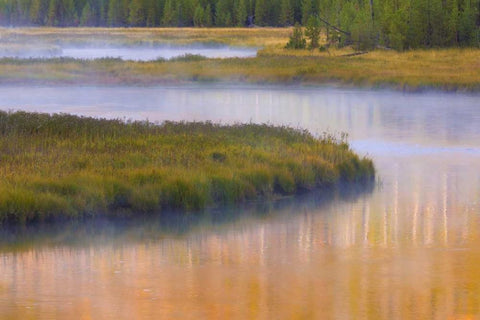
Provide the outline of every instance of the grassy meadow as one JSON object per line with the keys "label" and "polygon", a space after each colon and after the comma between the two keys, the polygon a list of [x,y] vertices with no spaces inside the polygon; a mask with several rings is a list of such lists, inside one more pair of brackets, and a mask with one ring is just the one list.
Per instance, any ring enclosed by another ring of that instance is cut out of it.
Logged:
{"label": "grassy meadow", "polygon": [[197,44],[228,45],[240,47],[281,47],[285,45],[291,32],[291,28],[55,28],[44,27],[40,28],[0,28],[1,43],[14,43],[26,45],[31,44],[48,44],[54,46],[59,44],[76,45],[92,44],[99,45],[121,45],[125,46],[140,45],[163,45],[167,44],[184,45]]}
{"label": "grassy meadow", "polygon": [[226,126],[209,123],[165,123],[160,125],[147,122],[130,122],[80,117],[62,114],[53,115],[21,112],[0,112],[0,222],[24,223],[62,218],[77,218],[100,215],[137,214],[175,210],[189,211],[222,204],[229,204],[262,198],[289,195],[316,188],[331,187],[341,181],[351,182],[370,180],[375,173],[371,160],[359,157],[350,150],[347,142],[327,136],[317,139],[307,132],[290,128],[250,124]]}
{"label": "grassy meadow", "polygon": [[171,29],[84,29],[25,28],[21,29],[2,29],[0,33],[3,45],[14,46],[33,45],[54,51],[59,44],[80,45],[145,45],[176,44],[185,45],[197,43],[216,45],[216,44],[260,48],[257,57],[251,58],[206,59],[198,56],[188,56],[181,58],[148,62],[135,62],[116,59],[102,59],[91,61],[68,59],[32,59],[28,60],[0,59],[0,84],[74,84],[107,85],[124,84],[147,85],[196,81],[213,81],[291,84],[336,84],[352,86],[380,88],[384,87],[410,91],[426,89],[437,89],[451,91],[480,91],[480,49],[463,49],[459,48],[445,49],[415,50],[401,52],[380,49],[359,55],[351,48],[331,49],[325,51],[313,50],[284,50],[291,28],[255,28],[251,29],[231,28],[206,29],[199,28]]}

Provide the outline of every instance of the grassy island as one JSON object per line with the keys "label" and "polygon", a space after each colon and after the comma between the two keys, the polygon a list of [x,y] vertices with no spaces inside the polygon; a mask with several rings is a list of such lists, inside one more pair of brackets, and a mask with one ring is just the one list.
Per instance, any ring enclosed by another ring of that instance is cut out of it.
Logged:
{"label": "grassy island", "polygon": [[167,122],[160,125],[147,122],[126,122],[118,120],[95,119],[62,114],[53,115],[21,112],[0,112],[0,221],[18,223],[100,215],[135,214],[173,210],[189,211],[212,206],[281,195],[291,195],[306,190],[332,186],[341,181],[352,182],[372,179],[375,173],[371,160],[360,158],[350,150],[346,142],[328,136],[318,139],[307,132],[291,128],[249,124],[227,126],[209,123],[177,123]]}

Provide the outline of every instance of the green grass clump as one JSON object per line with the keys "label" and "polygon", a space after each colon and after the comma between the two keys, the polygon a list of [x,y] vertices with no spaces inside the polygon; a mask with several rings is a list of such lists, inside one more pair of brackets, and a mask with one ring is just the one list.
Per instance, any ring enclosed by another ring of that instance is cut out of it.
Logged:
{"label": "green grass clump", "polygon": [[78,218],[87,216],[148,213],[174,209],[186,211],[199,209],[220,204],[228,204],[278,195],[289,195],[319,187],[331,186],[342,180],[349,182],[371,179],[375,174],[372,162],[367,159],[361,159],[351,151],[346,143],[329,137],[318,139],[307,132],[285,127],[248,124],[226,126],[210,123],[177,123],[169,122],[159,125],[148,122],[130,122],[80,117],[63,114],[53,115],[34,113],[0,111],[0,222],[24,223],[62,218]]}

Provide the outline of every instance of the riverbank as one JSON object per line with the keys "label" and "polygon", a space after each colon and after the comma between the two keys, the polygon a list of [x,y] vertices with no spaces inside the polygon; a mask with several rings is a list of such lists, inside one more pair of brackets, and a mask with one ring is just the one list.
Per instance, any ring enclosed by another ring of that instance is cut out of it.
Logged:
{"label": "riverbank", "polygon": [[370,88],[386,88],[408,91],[418,91],[430,89],[452,91],[480,92],[480,49],[464,48],[417,50],[398,52],[391,50],[377,50],[357,55],[352,48],[321,50],[289,50],[283,49],[291,32],[291,28],[163,28],[157,29],[53,28],[21,28],[17,29],[0,29],[1,46],[6,46],[11,50],[39,50],[56,52],[63,47],[99,48],[111,46],[125,48],[153,48],[164,45],[188,46],[197,45],[209,46],[221,50],[222,46],[259,48],[257,57],[247,58],[208,59],[198,56],[188,56],[167,60],[162,59],[145,62],[124,61],[117,59],[79,60],[68,58],[38,59],[0,59],[0,84],[73,85],[150,85],[198,82],[211,82],[324,85],[329,84]]}
{"label": "riverbank", "polygon": [[341,181],[351,182],[369,180],[375,175],[372,160],[360,158],[350,150],[346,143],[327,136],[318,140],[307,132],[288,128],[254,124],[225,126],[208,123],[165,123],[159,126],[148,122],[128,122],[61,115],[52,115],[20,112],[14,113],[0,112],[0,221],[18,223],[101,215],[131,215],[168,210],[192,211],[218,205],[293,194],[316,188],[331,187]]}
{"label": "riverbank", "polygon": [[443,49],[402,52],[378,51],[356,56],[331,56],[327,54],[285,51],[272,50],[260,51],[256,58],[207,59],[197,56],[187,56],[174,59],[145,62],[123,61],[119,59],[77,60],[68,58],[19,60],[15,59],[0,59],[0,84],[69,85],[146,85],[173,84],[197,82],[218,82],[268,84],[293,84],[316,85],[330,84],[371,88],[386,88],[409,91],[418,91],[430,89],[450,91],[480,92],[480,50],[474,49]]}

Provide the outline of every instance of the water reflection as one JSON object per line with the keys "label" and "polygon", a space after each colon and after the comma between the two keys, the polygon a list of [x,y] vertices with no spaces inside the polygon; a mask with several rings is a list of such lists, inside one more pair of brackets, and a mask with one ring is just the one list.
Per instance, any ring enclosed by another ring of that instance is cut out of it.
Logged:
{"label": "water reflection", "polygon": [[265,87],[212,85],[206,86],[197,85],[176,87],[100,87],[96,88],[86,87],[0,87],[0,110],[16,109],[46,112],[63,112],[91,116],[155,121],[176,120],[216,121],[225,123],[242,122],[256,122],[288,125],[308,129],[314,133],[331,132],[347,132],[352,140],[376,139],[377,142],[393,142],[414,145],[442,147],[479,147],[480,123],[479,95],[466,95],[443,93],[405,94],[400,92],[345,89],[288,87],[277,86]]}
{"label": "water reflection", "polygon": [[63,58],[69,58],[89,60],[107,58],[113,58],[131,61],[153,61],[159,59],[170,59],[186,55],[200,55],[209,58],[242,58],[255,57],[257,53],[257,49],[253,48],[240,48],[225,46],[210,47],[205,45],[179,46],[158,46],[154,47],[150,46],[126,46],[108,47],[102,46],[98,47],[85,45],[76,47],[66,46],[67,47],[54,46],[48,49],[42,48],[26,46],[24,43],[22,49],[3,50],[0,46],[0,58],[40,59]]}
{"label": "water reflection", "polygon": [[[161,217],[141,223],[131,221],[116,227],[110,224],[88,224],[36,234],[27,229],[15,236],[3,234],[0,275],[0,314],[39,318],[83,316],[87,318],[225,318],[337,318],[346,319],[366,318],[411,319],[478,315],[480,302],[480,245],[479,214],[480,175],[465,172],[465,168],[428,160],[429,164],[414,160],[406,163],[395,162],[383,176],[383,182],[370,193],[355,194],[346,201],[340,195],[325,195],[330,201],[316,195],[309,195],[299,200],[292,199],[226,212],[211,212],[204,215],[177,217]],[[380,160],[380,170],[387,165]]]}
{"label": "water reflection", "polygon": [[0,318],[82,318],[103,319],[162,318],[363,319],[472,319],[480,317],[480,122],[479,96],[442,94],[406,95],[399,93],[350,90],[318,89],[191,87],[187,88],[72,88],[30,88],[27,96],[15,88],[0,88],[0,107],[101,116],[157,120],[220,120],[224,122],[247,121],[297,125],[320,133],[326,129],[349,132],[353,149],[373,157],[379,173],[379,183],[369,192],[317,194],[270,203],[252,204],[241,209],[217,210],[198,215],[149,217],[142,221],[124,221],[113,224],[107,221],[0,232]]}
{"label": "water reflection", "polygon": [[255,225],[281,219],[296,219],[299,212],[323,212],[337,202],[356,202],[359,198],[368,196],[375,188],[375,182],[369,182],[353,185],[339,185],[334,190],[324,189],[318,190],[298,196],[252,202],[231,206],[207,209],[203,211],[184,214],[176,212],[165,212],[142,216],[117,218],[101,217],[84,221],[60,222],[53,224],[36,224],[24,226],[4,226],[0,231],[0,252],[5,252],[27,250],[43,246],[67,246],[78,247],[102,245],[109,243],[119,243],[119,244],[149,241],[153,242],[167,238],[176,238],[198,233],[202,234],[223,229],[229,229],[233,226]]}

